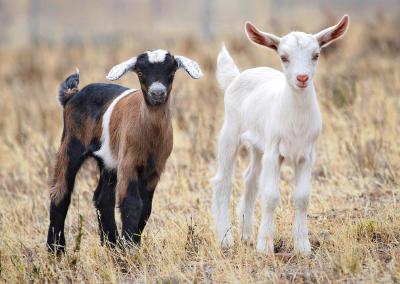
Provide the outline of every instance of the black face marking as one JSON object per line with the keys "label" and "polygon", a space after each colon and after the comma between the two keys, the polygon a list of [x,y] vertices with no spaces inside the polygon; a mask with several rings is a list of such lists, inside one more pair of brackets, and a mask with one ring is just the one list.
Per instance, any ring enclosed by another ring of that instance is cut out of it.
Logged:
{"label": "black face marking", "polygon": [[[163,62],[157,62],[153,63],[149,62],[149,59],[147,53],[145,53],[137,57],[137,61],[134,70],[138,75],[144,97],[147,104],[153,106],[160,105],[164,103],[168,100],[172,85],[175,73],[178,67],[177,63],[173,55],[167,53]],[[164,92],[158,90],[153,92],[152,93],[150,89],[153,83],[157,83],[161,84],[166,87]]]}

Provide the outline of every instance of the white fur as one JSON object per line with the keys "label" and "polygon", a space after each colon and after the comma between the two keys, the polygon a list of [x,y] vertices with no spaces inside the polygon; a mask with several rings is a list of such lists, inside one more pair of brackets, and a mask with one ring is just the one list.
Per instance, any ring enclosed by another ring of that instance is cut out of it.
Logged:
{"label": "white fur", "polygon": [[116,169],[118,163],[117,158],[113,156],[110,147],[110,139],[109,126],[112,113],[116,104],[124,97],[134,92],[136,89],[130,89],[125,91],[115,98],[107,109],[103,116],[102,125],[101,147],[98,151],[94,152],[95,155],[102,159],[106,168],[111,169]]}
{"label": "white fur", "polygon": [[176,56],[174,57],[178,64],[179,69],[180,68],[183,68],[192,78],[197,79],[198,79],[203,76],[202,72],[198,63],[190,59],[183,56]]}
{"label": "white fur", "polygon": [[134,67],[137,61],[137,59],[138,58],[134,57],[117,65],[112,68],[106,77],[107,79],[112,81],[118,79]]}
{"label": "white fur", "polygon": [[[289,57],[289,63],[282,62],[283,72],[265,67],[249,69],[240,73],[224,46],[218,57],[216,76],[220,85],[225,91],[224,101],[225,107],[224,123],[218,141],[218,169],[213,181],[212,213],[217,239],[224,246],[233,244],[229,214],[229,208],[232,183],[231,181],[234,161],[238,147],[243,143],[248,145],[251,155],[250,165],[245,175],[245,189],[237,209],[241,236],[245,241],[251,237],[253,224],[253,213],[259,189],[261,194],[262,216],[257,242],[257,251],[273,253],[273,241],[275,230],[274,213],[280,199],[279,181],[281,161],[286,160],[294,166],[295,174],[295,189],[293,195],[295,211],[295,220],[293,228],[294,247],[297,252],[308,254],[312,251],[308,238],[307,219],[307,211],[311,186],[311,172],[314,159],[314,145],[322,127],[322,120],[313,81],[317,60],[311,58],[321,50],[316,36],[294,31],[282,38],[274,36],[265,42],[279,41],[276,50],[279,55]],[[297,76],[301,74],[310,77],[305,86],[298,86]]]}
{"label": "white fur", "polygon": [[146,52],[148,56],[148,61],[151,63],[160,63],[164,62],[166,55],[168,52],[164,50],[158,49],[159,50],[149,51]]}

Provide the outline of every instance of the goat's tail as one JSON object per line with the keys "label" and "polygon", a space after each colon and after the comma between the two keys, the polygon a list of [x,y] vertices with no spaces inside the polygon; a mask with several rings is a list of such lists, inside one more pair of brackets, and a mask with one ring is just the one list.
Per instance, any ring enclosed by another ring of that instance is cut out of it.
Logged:
{"label": "goat's tail", "polygon": [[218,56],[217,63],[216,77],[219,84],[221,88],[225,91],[236,77],[240,74],[240,72],[226,48],[225,45],[223,45],[220,52]]}
{"label": "goat's tail", "polygon": [[79,91],[78,84],[79,86],[79,69],[77,68],[75,73],[67,77],[64,82],[60,85],[59,90],[59,100],[60,104],[64,107],[70,98]]}

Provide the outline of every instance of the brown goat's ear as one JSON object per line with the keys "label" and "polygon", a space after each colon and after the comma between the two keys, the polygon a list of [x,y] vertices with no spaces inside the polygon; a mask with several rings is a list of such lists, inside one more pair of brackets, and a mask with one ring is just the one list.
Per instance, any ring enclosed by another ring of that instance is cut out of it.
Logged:
{"label": "brown goat's ear", "polygon": [[202,72],[198,63],[190,59],[183,56],[174,56],[175,59],[177,63],[178,67],[184,69],[192,78],[197,79],[198,79],[203,76]]}
{"label": "brown goat's ear", "polygon": [[280,38],[272,34],[266,33],[259,30],[250,22],[246,22],[245,27],[245,31],[250,41],[252,42],[272,49],[277,50],[280,42]]}
{"label": "brown goat's ear", "polygon": [[137,59],[138,58],[134,57],[113,67],[110,71],[106,77],[107,79],[112,81],[115,80],[116,80],[123,76],[126,72],[131,71],[132,71],[135,66]]}
{"label": "brown goat's ear", "polygon": [[345,34],[348,28],[349,24],[349,17],[348,15],[344,15],[337,25],[325,29],[314,35],[318,41],[321,48],[327,46],[332,42],[338,39]]}

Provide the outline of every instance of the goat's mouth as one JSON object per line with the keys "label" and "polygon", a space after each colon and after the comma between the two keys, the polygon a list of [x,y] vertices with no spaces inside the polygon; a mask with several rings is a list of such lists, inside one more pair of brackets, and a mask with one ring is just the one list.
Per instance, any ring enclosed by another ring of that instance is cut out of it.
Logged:
{"label": "goat's mouth", "polygon": [[306,83],[298,83],[296,84],[298,88],[304,89],[307,88],[308,84]]}
{"label": "goat's mouth", "polygon": [[155,106],[161,105],[165,103],[167,100],[167,96],[160,97],[156,97],[150,96],[148,99],[148,100],[150,104],[150,105]]}

